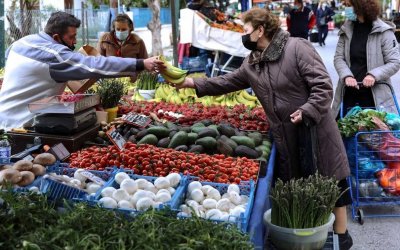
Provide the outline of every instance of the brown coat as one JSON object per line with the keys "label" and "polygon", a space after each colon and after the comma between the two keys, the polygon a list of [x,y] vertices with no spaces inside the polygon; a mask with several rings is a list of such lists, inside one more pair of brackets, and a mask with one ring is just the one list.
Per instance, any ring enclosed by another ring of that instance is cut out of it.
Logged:
{"label": "brown coat", "polygon": [[312,45],[308,41],[298,38],[289,38],[287,31],[279,30],[266,50],[253,52],[247,57],[240,68],[231,73],[219,77],[195,79],[195,84],[198,96],[211,95],[219,95],[251,87],[260,101],[267,115],[273,137],[277,147],[279,157],[276,171],[277,177],[287,180],[293,177],[298,177],[299,160],[298,155],[298,127],[290,122],[290,115],[298,109],[303,110],[303,115],[308,117],[316,123],[316,128],[318,145],[317,156],[318,160],[317,167],[320,173],[327,176],[336,177],[339,181],[350,175],[348,162],[344,146],[336,123],[330,107],[332,101],[333,93],[331,80],[321,59]]}
{"label": "brown coat", "polygon": [[[98,50],[102,56],[120,56],[124,58],[131,58],[144,59],[148,58],[146,47],[142,39],[136,34],[132,33],[126,41],[121,46],[118,44],[114,34],[114,32],[108,32],[103,34],[99,41],[98,46]],[[118,50],[120,50],[120,55],[118,55]]]}

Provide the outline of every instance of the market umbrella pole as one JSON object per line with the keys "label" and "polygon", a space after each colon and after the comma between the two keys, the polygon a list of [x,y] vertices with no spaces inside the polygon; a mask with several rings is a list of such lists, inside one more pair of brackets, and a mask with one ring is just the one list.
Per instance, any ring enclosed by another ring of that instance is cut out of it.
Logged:
{"label": "market umbrella pole", "polygon": [[178,46],[177,42],[178,38],[177,39],[178,29],[178,15],[177,15],[179,12],[179,0],[172,0],[170,8],[171,8],[171,12],[172,30],[172,36],[173,56],[173,65],[177,67],[178,65],[178,57],[177,46]]}

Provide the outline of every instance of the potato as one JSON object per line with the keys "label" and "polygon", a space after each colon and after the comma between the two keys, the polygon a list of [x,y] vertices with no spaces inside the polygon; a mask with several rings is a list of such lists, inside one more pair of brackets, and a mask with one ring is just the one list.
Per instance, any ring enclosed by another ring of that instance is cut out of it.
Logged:
{"label": "potato", "polygon": [[35,164],[39,164],[43,166],[46,166],[54,164],[56,161],[56,160],[55,156],[49,153],[43,153],[36,156],[33,162]]}
{"label": "potato", "polygon": [[29,171],[31,170],[33,166],[32,162],[25,160],[21,160],[17,162],[13,165],[13,169],[20,171]]}
{"label": "potato", "polygon": [[11,182],[9,183],[15,184],[19,182],[22,178],[22,177],[21,173],[17,170],[13,169],[7,169],[0,171],[0,183]]}
{"label": "potato", "polygon": [[35,176],[41,176],[45,174],[46,172],[46,168],[43,166],[39,164],[33,164],[33,168],[31,170],[32,174],[33,172]]}
{"label": "potato", "polygon": [[0,171],[3,170],[8,169],[12,169],[12,166],[10,165],[4,165],[0,166]]}
{"label": "potato", "polygon": [[30,185],[35,179],[35,175],[32,172],[28,171],[21,171],[20,173],[22,177],[20,181],[17,184],[18,186],[23,187]]}

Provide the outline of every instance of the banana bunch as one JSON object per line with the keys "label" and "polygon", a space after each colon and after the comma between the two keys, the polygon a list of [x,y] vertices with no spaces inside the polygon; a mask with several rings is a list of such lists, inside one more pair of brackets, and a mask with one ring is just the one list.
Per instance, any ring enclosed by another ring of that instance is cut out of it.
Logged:
{"label": "banana bunch", "polygon": [[163,58],[162,54],[159,58],[163,62],[166,67],[165,69],[161,70],[160,71],[161,74],[166,81],[173,84],[178,84],[178,85],[183,83],[185,79],[188,72],[187,70],[183,70],[172,65],[168,62],[166,60],[164,56]]}
{"label": "banana bunch", "polygon": [[239,91],[239,93],[235,95],[236,102],[240,103],[238,104],[243,104],[250,108],[253,108],[259,105],[258,102],[259,104],[257,97],[249,94],[246,90],[241,90],[243,91]]}
{"label": "banana bunch", "polygon": [[158,88],[156,89],[155,94],[155,99],[160,99],[166,101],[167,98],[175,89],[171,86],[167,84],[160,84]]}
{"label": "banana bunch", "polygon": [[183,104],[184,102],[179,95],[179,93],[174,89],[172,90],[166,98],[166,102],[169,102],[175,104]]}
{"label": "banana bunch", "polygon": [[142,97],[138,91],[136,91],[132,97],[132,100],[135,101],[144,101],[145,99],[143,96]]}

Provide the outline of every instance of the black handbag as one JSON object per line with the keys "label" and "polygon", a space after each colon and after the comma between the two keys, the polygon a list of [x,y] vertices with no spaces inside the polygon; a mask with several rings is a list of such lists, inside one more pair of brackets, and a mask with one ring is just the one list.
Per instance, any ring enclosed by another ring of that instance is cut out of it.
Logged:
{"label": "black handbag", "polygon": [[318,43],[318,32],[314,31],[311,31],[310,35],[309,36],[310,42],[313,43]]}

